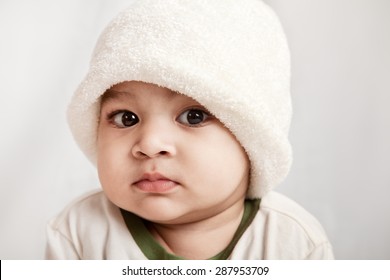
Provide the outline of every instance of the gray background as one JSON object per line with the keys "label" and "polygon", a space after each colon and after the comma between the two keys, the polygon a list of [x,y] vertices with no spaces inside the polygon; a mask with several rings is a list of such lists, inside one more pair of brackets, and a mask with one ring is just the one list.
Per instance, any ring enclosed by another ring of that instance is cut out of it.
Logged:
{"label": "gray background", "polygon": [[[290,196],[318,218],[328,233],[337,259],[390,259],[390,205],[388,201],[390,180],[390,0],[268,0],[281,19],[288,37],[292,54],[292,90],[294,113],[290,135],[294,151],[294,163],[290,174],[278,190]],[[42,259],[45,240],[45,225],[48,219],[57,213],[71,200],[84,192],[98,187],[96,172],[75,145],[66,124],[64,112],[73,92],[85,73],[94,44],[99,34],[108,21],[131,1],[121,0],[35,0],[0,0],[0,245],[0,259]]]}

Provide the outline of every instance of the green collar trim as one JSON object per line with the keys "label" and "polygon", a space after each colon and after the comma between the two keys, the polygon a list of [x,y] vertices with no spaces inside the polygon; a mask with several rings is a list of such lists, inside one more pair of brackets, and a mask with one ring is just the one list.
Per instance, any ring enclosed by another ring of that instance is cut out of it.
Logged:
{"label": "green collar trim", "polygon": [[[183,260],[184,258],[168,253],[153,237],[144,224],[143,219],[128,211],[120,209],[125,222],[128,229],[138,246],[146,257],[150,260]],[[245,231],[252,222],[258,211],[260,204],[260,199],[256,199],[252,200],[245,200],[244,213],[239,226],[234,235],[232,240],[225,249],[210,259],[211,260],[224,260],[228,259],[237,243]]]}

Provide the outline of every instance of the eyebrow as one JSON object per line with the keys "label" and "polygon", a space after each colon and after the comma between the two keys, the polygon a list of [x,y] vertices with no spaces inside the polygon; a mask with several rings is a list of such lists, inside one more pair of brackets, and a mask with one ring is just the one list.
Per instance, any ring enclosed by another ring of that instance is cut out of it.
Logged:
{"label": "eyebrow", "polygon": [[[134,97],[137,93],[136,92],[128,91],[119,91],[112,89],[107,89],[104,93],[101,98],[101,105],[112,100],[124,99],[125,95],[128,99],[129,95],[130,97]],[[182,94],[181,93],[170,90],[171,92],[170,100],[172,100],[177,96],[186,96]]]}
{"label": "eyebrow", "polygon": [[101,98],[101,104],[103,104],[112,100],[122,99],[125,95],[128,96],[134,95],[134,93],[127,91],[119,91],[111,89],[107,89],[104,93]]}

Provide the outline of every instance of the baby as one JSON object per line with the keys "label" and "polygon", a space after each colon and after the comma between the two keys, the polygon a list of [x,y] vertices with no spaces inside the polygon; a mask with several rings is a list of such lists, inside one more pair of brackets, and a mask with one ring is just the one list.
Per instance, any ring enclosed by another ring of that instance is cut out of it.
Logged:
{"label": "baby", "polygon": [[89,159],[96,165],[103,190],[79,198],[48,224],[46,257],[51,259],[333,259],[331,246],[320,224],[308,213],[294,202],[272,190],[288,173],[292,159],[288,133],[291,116],[289,51],[283,31],[273,11],[260,0],[223,0],[207,1],[185,0],[135,0],[130,7],[115,18],[108,26],[99,39],[92,58],[89,71],[74,95],[68,113],[70,126],[76,141]]}

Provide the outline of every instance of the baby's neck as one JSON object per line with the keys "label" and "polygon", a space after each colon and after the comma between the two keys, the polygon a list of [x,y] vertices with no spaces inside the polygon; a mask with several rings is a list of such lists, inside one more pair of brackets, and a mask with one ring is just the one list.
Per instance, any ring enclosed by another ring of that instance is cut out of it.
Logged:
{"label": "baby's neck", "polygon": [[183,224],[167,224],[149,223],[148,228],[151,233],[158,243],[169,253],[188,259],[207,259],[216,255],[225,249],[231,241],[241,221],[244,210],[244,203],[242,202],[213,216],[205,218],[201,220]]}

